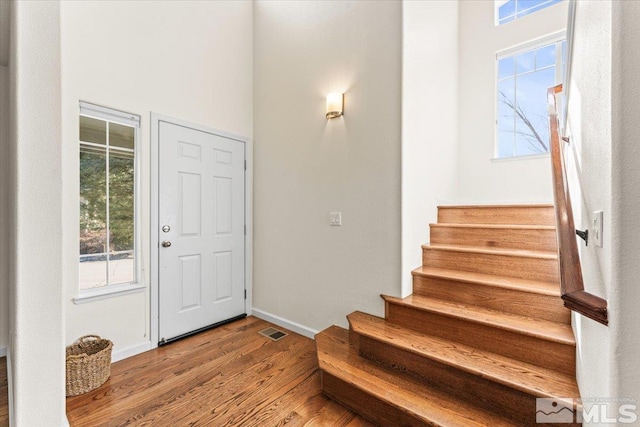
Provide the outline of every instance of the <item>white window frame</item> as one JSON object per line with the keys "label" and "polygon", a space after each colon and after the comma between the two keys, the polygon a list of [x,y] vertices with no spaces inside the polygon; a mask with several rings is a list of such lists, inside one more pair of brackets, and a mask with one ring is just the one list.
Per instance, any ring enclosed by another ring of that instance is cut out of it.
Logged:
{"label": "white window frame", "polygon": [[[538,8],[534,13],[538,12],[554,5],[555,4],[550,4],[543,7],[538,7],[541,5],[534,6],[519,12],[516,11],[512,20],[502,23],[498,22],[500,21],[499,12],[499,8],[508,2],[510,0],[494,0],[494,24],[496,27],[510,23],[518,20],[523,18],[518,16],[519,15],[529,10],[534,8]],[[550,3],[555,0],[547,0],[546,3]],[[557,4],[564,0],[560,0]],[[524,16],[529,16],[529,14]]]}
{"label": "white window frame", "polygon": [[141,234],[142,227],[140,198],[141,194],[141,164],[140,147],[141,131],[140,126],[141,120],[139,115],[128,113],[86,102],[80,100],[78,117],[84,116],[132,127],[134,128],[134,247],[134,281],[126,284],[108,284],[99,288],[89,289],[79,289],[79,295],[72,300],[76,304],[80,304],[127,294],[142,292],[145,288],[142,278],[141,247],[142,249]]}
{"label": "white window frame", "polygon": [[[566,39],[566,30],[558,32],[523,43],[497,52],[495,56],[494,94],[495,98],[494,107],[494,152],[491,161],[497,162],[537,158],[545,158],[549,156],[549,152],[524,155],[516,155],[505,157],[499,157],[498,138],[499,134],[498,125],[498,107],[499,101],[498,97],[499,69],[498,65],[500,60],[509,57],[513,56],[548,45],[555,43],[560,43]],[[562,64],[562,49],[556,49],[556,67],[555,74],[556,84],[563,81]]]}

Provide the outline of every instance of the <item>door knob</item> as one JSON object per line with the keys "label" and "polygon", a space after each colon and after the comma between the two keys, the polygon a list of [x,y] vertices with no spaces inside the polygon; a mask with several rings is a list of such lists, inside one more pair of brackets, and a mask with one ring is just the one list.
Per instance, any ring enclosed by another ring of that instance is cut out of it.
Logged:
{"label": "door knob", "polygon": [[167,248],[171,246],[172,243],[169,241],[166,240],[161,243],[163,247]]}

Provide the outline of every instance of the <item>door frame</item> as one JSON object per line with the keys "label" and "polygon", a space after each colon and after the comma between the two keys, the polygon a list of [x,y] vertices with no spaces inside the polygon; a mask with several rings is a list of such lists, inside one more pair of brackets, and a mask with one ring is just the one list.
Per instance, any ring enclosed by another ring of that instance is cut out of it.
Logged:
{"label": "door frame", "polygon": [[150,333],[151,349],[157,348],[159,339],[159,217],[159,130],[160,122],[164,122],[193,129],[244,143],[245,147],[245,159],[246,163],[245,174],[245,223],[246,227],[244,260],[245,264],[245,289],[247,294],[245,301],[245,311],[248,316],[252,314],[252,264],[253,242],[253,143],[251,139],[168,116],[151,112],[150,122],[151,126],[150,139],[150,171],[151,175],[150,184],[150,285],[149,311],[150,315]]}

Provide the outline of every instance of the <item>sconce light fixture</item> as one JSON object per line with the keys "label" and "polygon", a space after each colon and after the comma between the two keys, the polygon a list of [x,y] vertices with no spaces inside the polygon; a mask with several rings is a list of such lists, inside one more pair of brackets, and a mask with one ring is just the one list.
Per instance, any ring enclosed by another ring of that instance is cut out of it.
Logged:
{"label": "sconce light fixture", "polygon": [[331,119],[336,118],[343,115],[343,94],[336,92],[331,93],[327,94],[326,99],[326,118]]}

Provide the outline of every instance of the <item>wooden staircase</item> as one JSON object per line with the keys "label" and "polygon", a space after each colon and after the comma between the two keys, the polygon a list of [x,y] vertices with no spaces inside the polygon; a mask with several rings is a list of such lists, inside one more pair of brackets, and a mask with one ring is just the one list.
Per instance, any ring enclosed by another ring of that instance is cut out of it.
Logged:
{"label": "wooden staircase", "polygon": [[438,208],[438,224],[431,224],[431,246],[423,246],[423,265],[413,272],[413,294],[404,299],[382,295],[385,302],[385,319],[356,311],[349,315],[349,331],[333,326],[319,333],[316,340],[324,393],[381,426],[536,426],[536,398],[578,398],[579,394],[575,379],[575,342],[570,323],[570,312],[564,307],[560,296],[553,205],[509,206],[448,206]]}

